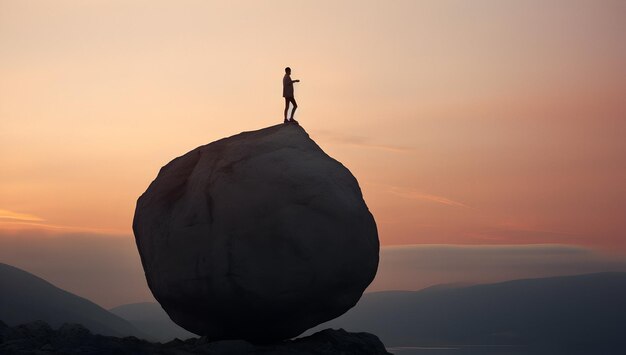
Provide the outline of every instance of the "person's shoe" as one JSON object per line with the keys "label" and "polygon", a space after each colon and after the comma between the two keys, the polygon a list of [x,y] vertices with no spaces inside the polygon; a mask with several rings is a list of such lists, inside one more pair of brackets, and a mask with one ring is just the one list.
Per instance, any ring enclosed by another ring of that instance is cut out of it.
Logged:
{"label": "person's shoe", "polygon": [[288,121],[295,124],[299,124],[297,120],[296,122],[296,120],[292,118]]}
{"label": "person's shoe", "polygon": [[284,123],[286,124],[290,122],[289,121],[288,119],[284,119]]}

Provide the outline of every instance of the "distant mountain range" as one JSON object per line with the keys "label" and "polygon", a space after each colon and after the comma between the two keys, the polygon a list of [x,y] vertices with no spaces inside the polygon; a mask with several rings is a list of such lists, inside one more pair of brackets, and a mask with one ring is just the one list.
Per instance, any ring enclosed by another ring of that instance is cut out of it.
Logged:
{"label": "distant mountain range", "polygon": [[[418,291],[385,291],[365,294],[356,306],[341,317],[313,328],[304,334],[311,334],[325,328],[343,328],[352,332],[369,332],[375,334],[388,346],[491,345],[534,345],[542,347],[601,348],[613,349],[617,346],[626,346],[626,338],[622,335],[626,327],[626,273],[597,273],[584,275],[529,279],[479,285],[442,285]],[[140,303],[121,306],[108,311],[85,299],[64,291],[33,275],[5,264],[0,264],[0,320],[11,326],[40,319],[56,327],[65,322],[79,323],[96,333],[115,335],[133,335],[146,339],[164,342],[175,338],[184,339],[195,336],[173,323],[158,303]]]}
{"label": "distant mountain range", "polygon": [[127,321],[86,299],[65,291],[34,275],[9,265],[0,263],[0,320],[10,326],[42,320],[56,328],[65,323],[79,323],[95,333],[105,335],[147,337],[140,331]]}
{"label": "distant mountain range", "polygon": [[[369,332],[377,335],[386,346],[495,345],[535,345],[541,347],[595,348],[599,346],[626,345],[623,334],[626,324],[626,273],[598,273],[594,274],[519,280],[491,284],[475,285],[459,284],[439,285],[418,291],[391,291],[366,293],[356,306],[341,317],[313,328],[303,335],[311,334],[326,328],[343,328],[350,331]],[[150,330],[151,334],[159,334],[160,339],[167,339],[177,335],[165,331],[171,322],[157,303],[123,305],[124,312],[114,311],[144,331],[149,332],[142,324],[150,323],[149,319],[159,319],[159,331]]]}
{"label": "distant mountain range", "polygon": [[356,307],[340,317],[311,329],[307,333],[326,328],[344,328],[353,331],[366,331],[377,335],[386,346],[431,345],[508,345],[515,344],[524,345],[581,347],[608,346],[612,344],[626,344],[626,273],[597,273],[584,275],[517,280],[491,284],[455,287],[437,287],[416,291],[390,291],[365,294]]}

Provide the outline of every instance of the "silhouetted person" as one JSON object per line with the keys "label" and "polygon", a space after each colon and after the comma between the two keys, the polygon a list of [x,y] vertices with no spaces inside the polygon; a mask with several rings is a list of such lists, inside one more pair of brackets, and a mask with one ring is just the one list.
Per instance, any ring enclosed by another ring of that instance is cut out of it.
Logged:
{"label": "silhouetted person", "polygon": [[[285,99],[284,122],[285,123],[291,122],[295,123],[299,123],[293,119],[293,117],[296,110],[298,106],[294,97],[294,92],[293,83],[300,81],[298,80],[292,80],[290,76],[291,72],[290,67],[285,67],[285,74],[283,78],[283,96]],[[288,112],[290,103],[294,104],[290,119],[287,119]]]}

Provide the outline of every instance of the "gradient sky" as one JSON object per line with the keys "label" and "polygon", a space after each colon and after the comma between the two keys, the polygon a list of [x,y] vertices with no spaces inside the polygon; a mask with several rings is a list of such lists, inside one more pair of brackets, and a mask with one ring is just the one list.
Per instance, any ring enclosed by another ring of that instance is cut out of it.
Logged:
{"label": "gradient sky", "polygon": [[378,223],[381,244],[532,244],[551,243],[626,251],[626,1],[561,0],[519,1],[164,1],[0,0],[0,231],[9,236],[26,229],[47,235],[70,233],[99,233],[111,238],[130,238],[134,203],[166,162],[200,145],[244,131],[282,122],[281,80],[284,66],[292,66],[299,108],[296,118],[326,152],[346,165],[360,181],[364,196]]}

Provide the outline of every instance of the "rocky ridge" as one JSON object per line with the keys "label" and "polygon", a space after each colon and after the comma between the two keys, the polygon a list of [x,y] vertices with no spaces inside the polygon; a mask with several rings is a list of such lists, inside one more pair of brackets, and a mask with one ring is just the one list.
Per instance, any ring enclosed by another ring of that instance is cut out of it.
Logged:
{"label": "rocky ridge", "polygon": [[109,336],[95,335],[79,324],[64,324],[57,329],[53,329],[42,320],[12,327],[0,322],[0,354],[103,354],[137,355],[150,354],[175,355],[197,354],[218,355],[232,354],[251,355],[261,354],[276,355],[320,355],[333,354],[356,355],[376,355],[389,354],[376,336],[368,333],[350,333],[343,330],[326,329],[310,336],[266,345],[256,345],[243,340],[227,340],[210,342],[207,337],[194,338],[183,341],[176,339],[165,344],[148,342],[134,337],[121,338]]}

